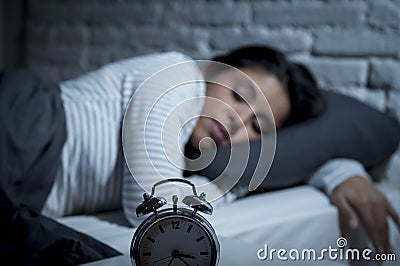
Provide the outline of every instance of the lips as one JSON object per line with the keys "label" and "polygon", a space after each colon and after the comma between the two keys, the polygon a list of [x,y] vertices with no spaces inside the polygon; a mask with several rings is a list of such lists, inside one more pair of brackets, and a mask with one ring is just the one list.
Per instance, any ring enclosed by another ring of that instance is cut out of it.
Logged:
{"label": "lips", "polygon": [[227,131],[221,123],[220,123],[216,120],[212,119],[211,121],[212,125],[211,127],[213,139],[218,143],[216,144],[220,144],[228,139],[229,136]]}

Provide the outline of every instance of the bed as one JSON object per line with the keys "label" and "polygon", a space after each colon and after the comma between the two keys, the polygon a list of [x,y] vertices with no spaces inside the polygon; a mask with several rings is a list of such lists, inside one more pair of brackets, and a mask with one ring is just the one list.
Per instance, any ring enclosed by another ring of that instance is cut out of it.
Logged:
{"label": "bed", "polygon": [[[216,208],[213,215],[207,217],[213,225],[219,237],[254,246],[254,256],[256,256],[257,248],[263,248],[266,243],[270,248],[299,249],[312,249],[319,250],[330,247],[337,247],[337,239],[341,236],[339,227],[337,210],[329,201],[323,192],[309,185],[300,185],[242,198],[226,206]],[[111,210],[100,213],[68,216],[56,219],[62,224],[92,237],[124,254],[129,254],[129,245],[136,228],[130,227],[123,215],[122,210]],[[388,198],[398,213],[400,213],[400,153],[398,150],[391,158],[388,168],[379,178],[378,186]],[[349,246],[361,249],[371,246],[363,229],[359,228],[358,230],[345,235]],[[390,241],[397,258],[400,258],[400,233],[390,221]],[[297,176],[296,171],[290,175],[290,171],[281,172],[287,168],[271,169],[274,173],[279,173],[289,179],[295,180]],[[371,148],[372,152],[379,150],[379,141],[383,139],[380,134],[374,143],[378,145]],[[361,156],[360,160],[374,159],[378,157],[369,153],[366,159]],[[310,165],[301,173],[306,175],[314,166]],[[360,262],[354,261],[353,265],[366,265],[365,261]],[[232,256],[236,255],[240,256],[240,251],[232,251]],[[396,262],[385,262],[384,265],[396,265]],[[384,152],[382,156],[386,156],[388,152]],[[292,151],[285,154],[293,155]],[[371,260],[371,265],[377,264]],[[356,121],[350,117],[349,121]],[[287,147],[294,148],[293,144]],[[276,165],[285,165],[283,162]],[[342,261],[343,265],[349,262]],[[287,159],[280,157],[283,161]],[[363,121],[371,118],[367,117]],[[315,164],[315,160],[311,160]]]}
{"label": "bed", "polygon": [[[226,239],[234,239],[262,249],[266,243],[270,248],[299,249],[310,249],[321,250],[322,248],[337,247],[337,239],[341,236],[339,227],[337,210],[323,193],[311,186],[304,185],[252,196],[241,199],[225,207],[216,208],[212,216],[207,216],[213,225],[219,237]],[[129,254],[129,247],[135,228],[130,227],[124,219],[122,212],[120,210],[94,215],[81,215],[65,217],[58,219],[59,222],[91,236],[109,245],[124,254]],[[377,185],[386,195],[399,214],[400,212],[400,182],[398,176],[400,172],[400,154],[398,151],[391,161],[384,179]],[[350,247],[362,249],[371,246],[362,227],[346,236]],[[400,234],[391,220],[390,225],[390,240],[396,258],[400,258]],[[357,261],[341,261],[339,263],[355,265],[379,265],[375,262]],[[398,265],[397,262],[387,262],[382,265]],[[232,251],[232,257],[239,253]],[[257,249],[253,251],[255,257]]]}
{"label": "bed", "polygon": [[[382,113],[361,103],[350,97],[346,97],[328,92],[324,92],[327,102],[327,111],[317,119],[305,122],[280,131],[275,158],[267,179],[268,184],[282,184],[282,180],[287,180],[289,188],[282,189],[243,198],[223,207],[216,208],[214,214],[208,217],[220,237],[239,240],[261,248],[266,244],[274,248],[297,249],[312,248],[319,250],[330,246],[337,247],[337,239],[341,236],[339,226],[337,209],[329,203],[329,198],[321,191],[309,185],[293,185],[298,181],[303,180],[310,176],[318,165],[331,158],[348,156],[362,162],[366,167],[378,165],[395,151],[398,140],[399,126]],[[130,227],[124,218],[121,210],[93,215],[79,215],[60,218],[59,222],[91,236],[114,248],[124,254],[128,254],[130,242],[135,229]],[[387,196],[396,210],[400,214],[400,151],[393,155],[386,171],[378,174],[379,187]],[[359,248],[371,247],[364,232],[362,228],[345,236],[348,240],[348,246]],[[400,259],[400,236],[392,221],[390,225],[391,244]],[[222,163],[215,163],[198,174],[204,175],[211,178],[219,175]],[[99,87],[108,85],[101,81],[96,71],[92,76],[88,75],[84,79],[92,79]],[[112,68],[124,63],[123,61],[114,63],[104,68],[110,76],[119,74]],[[227,157],[223,149],[219,149],[220,156],[223,160]],[[304,136],[309,136],[308,142],[302,141]],[[248,182],[243,176],[241,180]],[[352,265],[358,265],[355,260]],[[366,265],[364,260],[360,265]],[[251,169],[245,172],[252,173]],[[306,156],[304,150],[308,151]]]}

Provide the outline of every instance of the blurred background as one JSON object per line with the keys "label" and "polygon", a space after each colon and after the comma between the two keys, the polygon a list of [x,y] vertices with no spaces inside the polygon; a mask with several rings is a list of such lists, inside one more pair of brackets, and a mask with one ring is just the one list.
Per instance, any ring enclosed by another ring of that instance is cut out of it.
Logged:
{"label": "blurred background", "polygon": [[180,51],[196,59],[209,59],[214,55],[245,44],[267,44],[286,52],[292,59],[303,62],[309,66],[324,89],[330,89],[353,95],[381,110],[391,107],[400,116],[400,0],[275,0],[263,1],[227,0],[221,1],[199,0],[195,1],[175,0],[164,1],[146,0],[84,0],[0,0],[0,67],[21,66],[31,69],[45,78],[60,81],[76,77],[107,63],[119,59],[148,53],[175,50]]}

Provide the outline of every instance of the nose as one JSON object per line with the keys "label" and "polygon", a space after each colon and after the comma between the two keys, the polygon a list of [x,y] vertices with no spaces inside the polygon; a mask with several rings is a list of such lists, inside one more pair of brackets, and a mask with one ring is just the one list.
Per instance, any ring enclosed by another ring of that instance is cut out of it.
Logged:
{"label": "nose", "polygon": [[251,124],[251,120],[254,114],[253,111],[250,106],[242,106],[239,108],[234,108],[228,117],[230,125],[230,134],[233,135],[242,127],[244,127],[250,122]]}

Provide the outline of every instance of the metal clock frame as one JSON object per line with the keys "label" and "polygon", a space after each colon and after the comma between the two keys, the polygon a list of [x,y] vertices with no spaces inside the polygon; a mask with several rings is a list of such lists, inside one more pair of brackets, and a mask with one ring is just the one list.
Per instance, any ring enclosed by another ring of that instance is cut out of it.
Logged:
{"label": "metal clock frame", "polygon": [[[137,229],[132,239],[130,249],[130,256],[132,265],[141,266],[139,250],[144,235],[156,224],[165,220],[173,219],[177,218],[187,220],[198,224],[201,229],[206,233],[211,243],[211,247],[213,252],[211,260],[213,265],[218,265],[220,254],[220,245],[215,231],[211,224],[201,215],[197,212],[198,210],[210,214],[212,213],[212,207],[209,203],[205,201],[205,194],[203,193],[199,196],[198,196],[194,185],[188,180],[177,178],[170,179],[166,179],[158,182],[153,185],[150,197],[146,192],[144,195],[144,202],[138,206],[137,211],[138,216],[152,212],[154,213],[151,215],[142,222]],[[154,195],[156,186],[163,184],[169,182],[182,182],[192,186],[193,194],[192,196],[186,196],[183,202],[194,209],[192,210],[185,208],[177,208],[177,197],[173,195],[173,208],[169,208],[159,211],[156,210],[165,204],[166,204],[166,200],[162,198],[155,198]],[[150,206],[140,207],[150,201],[152,201]],[[195,202],[192,201],[194,196]]]}

